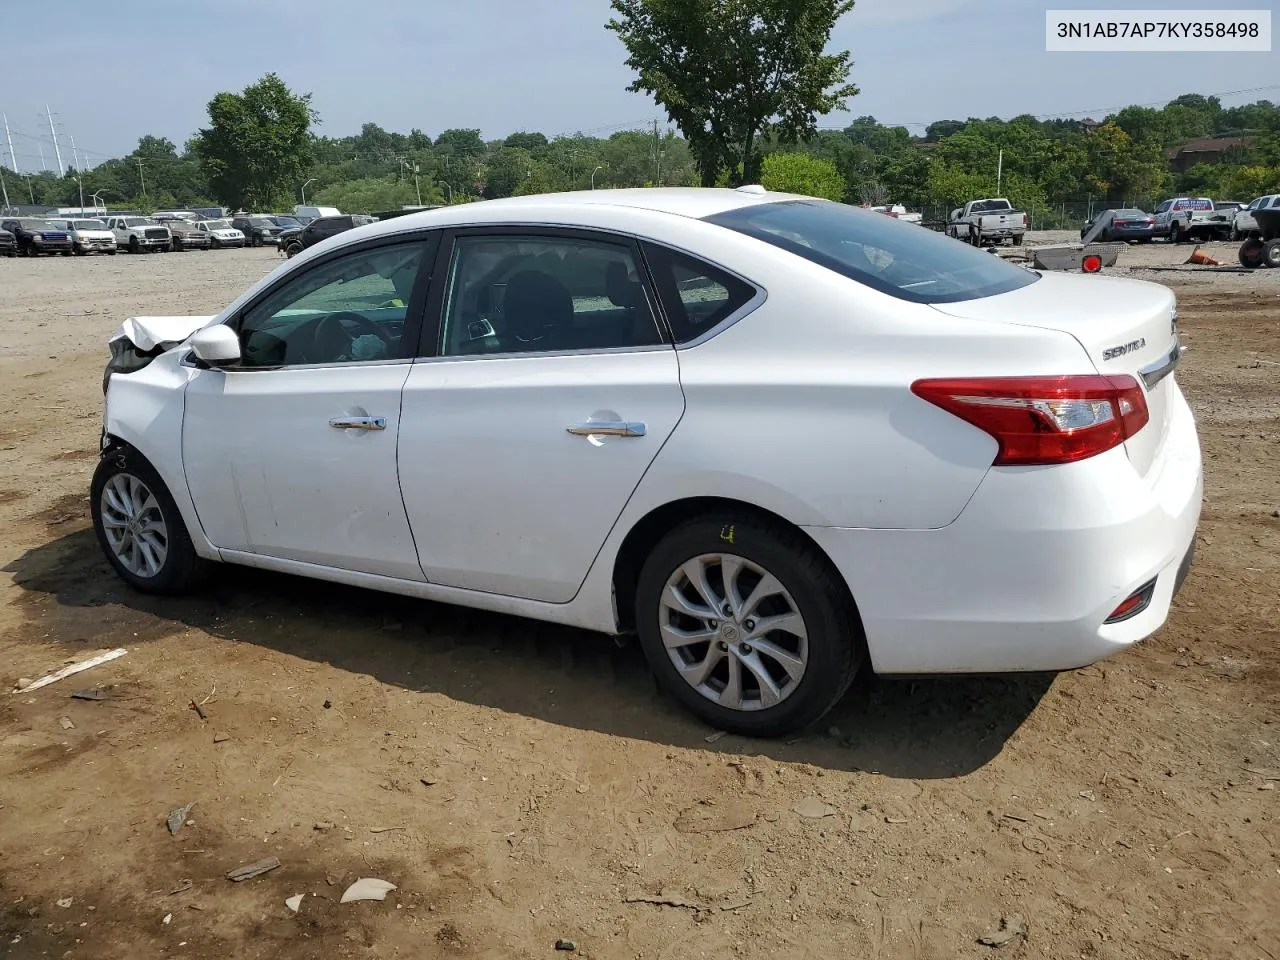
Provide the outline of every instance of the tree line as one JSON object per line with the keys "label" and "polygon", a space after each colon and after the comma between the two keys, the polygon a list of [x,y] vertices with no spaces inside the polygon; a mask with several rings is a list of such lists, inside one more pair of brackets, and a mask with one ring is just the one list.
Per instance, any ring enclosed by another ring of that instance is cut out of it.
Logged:
{"label": "tree line", "polygon": [[[130,154],[83,171],[70,169],[62,178],[49,171],[22,177],[3,169],[11,201],[57,206],[93,205],[94,193],[107,207],[149,210],[222,204],[233,208],[284,209],[301,200],[305,180],[307,201],[358,212],[592,187],[729,184],[743,178],[723,165],[708,179],[689,140],[668,128],[623,130],[602,137],[521,131],[487,142],[478,129],[448,129],[433,138],[418,128],[400,134],[367,122],[355,136],[316,136],[308,99],[289,92],[271,75],[256,85],[287,94],[299,111],[291,125],[274,119],[255,130],[227,97],[251,101],[260,90],[214,97],[221,114],[180,149],[167,138],[144,135]],[[1243,200],[1280,189],[1280,105],[1267,101],[1224,109],[1215,97],[1186,93],[1162,108],[1127,107],[1094,126],[1071,120],[1039,120],[1031,116],[936,121],[921,138],[866,115],[839,129],[818,129],[793,143],[773,134],[764,134],[753,183],[853,203],[902,203],[914,208],[952,205],[996,191],[997,164],[1002,151],[1001,192],[1023,209],[1043,209],[1092,197],[1099,203],[1145,202],[1182,192]],[[1196,137],[1245,136],[1252,142],[1229,151],[1222,161],[1171,173],[1165,151]]]}

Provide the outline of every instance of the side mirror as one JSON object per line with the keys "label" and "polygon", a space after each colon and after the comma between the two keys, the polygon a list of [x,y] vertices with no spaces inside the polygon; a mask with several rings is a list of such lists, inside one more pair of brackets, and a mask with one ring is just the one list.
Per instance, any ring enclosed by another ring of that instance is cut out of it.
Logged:
{"label": "side mirror", "polygon": [[186,341],[197,359],[211,366],[225,366],[237,363],[241,360],[240,342],[236,333],[229,327],[224,324],[217,324],[197,331]]}

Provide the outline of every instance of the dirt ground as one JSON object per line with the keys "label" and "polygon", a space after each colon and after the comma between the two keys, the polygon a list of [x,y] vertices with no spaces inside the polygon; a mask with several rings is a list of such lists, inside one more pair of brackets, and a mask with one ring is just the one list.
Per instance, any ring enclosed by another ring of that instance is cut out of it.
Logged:
{"label": "dirt ground", "polygon": [[[0,262],[0,683],[0,956],[15,958],[551,958],[561,937],[585,956],[626,960],[744,957],[971,958],[1280,958],[1280,291],[1280,274],[1150,274],[1177,285],[1187,356],[1178,376],[1198,415],[1208,478],[1197,562],[1164,631],[1104,664],[1056,677],[860,682],[820,731],[785,743],[716,738],[655,692],[638,649],[565,629],[245,570],[228,570],[197,598],[159,601],[130,592],[110,572],[91,535],[86,494],[99,436],[106,337],[126,315],[214,312],[276,263],[272,251],[246,251]],[[120,645],[126,657],[34,692],[8,693],[13,684]],[[396,884],[384,902],[338,903],[345,885],[362,876]],[[227,871],[275,855],[281,867],[240,884]],[[1177,264],[1191,249],[1156,246],[1134,254]],[[164,827],[168,810],[195,803],[176,837]],[[976,941],[1002,928],[1026,930],[999,949]],[[91,685],[107,690],[102,702],[70,697]],[[284,901],[305,893],[296,916]]]}

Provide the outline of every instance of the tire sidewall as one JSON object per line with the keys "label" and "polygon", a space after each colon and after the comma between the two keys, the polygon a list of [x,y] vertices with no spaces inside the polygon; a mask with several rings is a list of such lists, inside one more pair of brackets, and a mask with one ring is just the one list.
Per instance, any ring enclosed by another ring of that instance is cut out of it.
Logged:
{"label": "tire sidewall", "polygon": [[[772,526],[740,517],[717,517],[688,522],[664,538],[647,558],[639,577],[636,600],[637,630],[643,650],[661,685],[689,710],[718,729],[753,736],[778,736],[804,728],[824,715],[847,690],[862,659],[863,642],[857,616],[844,597],[822,587],[827,578],[812,576],[812,569],[825,561],[814,547],[810,553],[780,539]],[[797,604],[808,634],[808,660],[804,675],[795,691],[775,707],[754,711],[733,711],[705,698],[679,675],[662,641],[659,624],[659,599],[669,577],[680,565],[696,556],[715,553],[733,554],[756,563],[778,579]]]}

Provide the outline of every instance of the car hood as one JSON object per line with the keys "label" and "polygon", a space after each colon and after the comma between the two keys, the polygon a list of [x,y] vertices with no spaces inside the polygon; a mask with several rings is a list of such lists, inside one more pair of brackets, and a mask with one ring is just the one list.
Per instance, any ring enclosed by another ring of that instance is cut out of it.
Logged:
{"label": "car hood", "polygon": [[214,316],[139,316],[127,319],[109,339],[108,343],[123,339],[130,340],[139,350],[148,351],[160,347],[167,349],[184,341],[193,333],[213,320]]}
{"label": "car hood", "polygon": [[72,231],[74,236],[84,239],[103,240],[114,239],[114,234],[111,230],[88,229],[79,229]]}
{"label": "car hood", "polygon": [[238,239],[243,237],[243,233],[237,229],[218,229],[207,232],[221,239]]}

